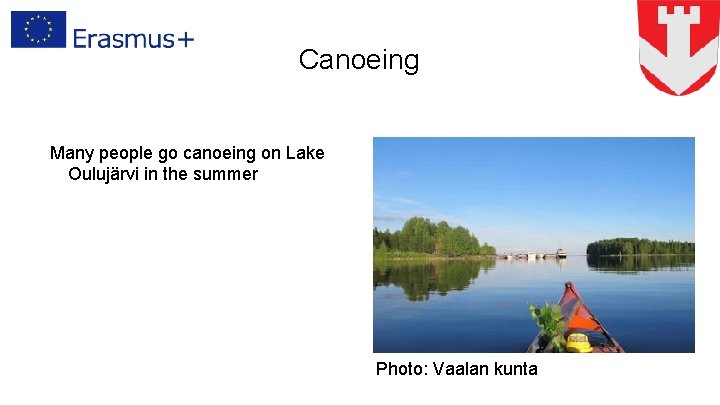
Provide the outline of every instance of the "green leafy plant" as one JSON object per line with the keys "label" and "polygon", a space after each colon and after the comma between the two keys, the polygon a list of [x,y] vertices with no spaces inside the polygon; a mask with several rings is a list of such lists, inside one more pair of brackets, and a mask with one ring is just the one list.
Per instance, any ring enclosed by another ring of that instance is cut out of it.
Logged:
{"label": "green leafy plant", "polygon": [[554,350],[558,352],[565,352],[566,348],[566,340],[564,336],[564,332],[566,328],[565,322],[563,320],[560,305],[547,303],[543,307],[537,307],[531,304],[529,307],[531,315],[540,329],[541,341],[546,343],[546,345],[551,345]]}

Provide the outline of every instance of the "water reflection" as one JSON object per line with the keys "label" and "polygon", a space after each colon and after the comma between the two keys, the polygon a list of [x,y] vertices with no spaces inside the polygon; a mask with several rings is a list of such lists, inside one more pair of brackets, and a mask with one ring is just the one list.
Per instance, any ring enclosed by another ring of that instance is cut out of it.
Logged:
{"label": "water reflection", "polygon": [[413,301],[424,301],[429,299],[431,293],[436,293],[442,296],[446,295],[449,291],[456,291],[465,290],[478,276],[480,271],[487,272],[495,267],[495,260],[479,261],[465,261],[450,260],[424,263],[400,261],[386,261],[374,264],[373,273],[373,287],[394,285],[402,288],[408,300]]}
{"label": "water reflection", "polygon": [[458,261],[389,260],[375,263],[373,269],[373,348],[375,353],[438,353],[442,352],[467,353],[507,353],[524,351],[537,332],[537,327],[529,315],[528,303],[556,302],[562,292],[563,283],[568,280],[574,281],[585,301],[628,352],[668,353],[673,352],[695,352],[695,284],[693,256],[647,256],[588,258],[584,256],[571,256],[561,261],[554,258],[531,261],[517,259],[482,262]]}
{"label": "water reflection", "polygon": [[550,258],[536,259],[531,260],[514,258],[510,259],[498,259],[505,266],[516,266],[520,267],[525,266],[550,266],[554,264],[558,268],[562,269],[566,266],[568,259],[566,258],[562,258],[548,257]]}
{"label": "water reflection", "polygon": [[694,255],[639,255],[635,256],[619,256],[607,257],[587,256],[587,263],[590,270],[595,271],[612,272],[620,274],[636,274],[640,272],[647,271],[667,270],[672,271],[687,271],[694,267],[695,261]]}

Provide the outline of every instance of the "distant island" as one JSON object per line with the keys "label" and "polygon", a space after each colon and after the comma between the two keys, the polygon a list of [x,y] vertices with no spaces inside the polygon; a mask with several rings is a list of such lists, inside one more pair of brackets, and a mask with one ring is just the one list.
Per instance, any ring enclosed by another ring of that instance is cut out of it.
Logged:
{"label": "distant island", "polygon": [[616,238],[602,240],[590,243],[587,247],[586,252],[589,256],[607,256],[630,255],[662,255],[673,254],[678,255],[695,253],[695,242],[683,242],[670,240],[666,242],[646,239],[632,238]]}
{"label": "distant island", "polygon": [[406,221],[402,229],[391,233],[389,230],[379,231],[375,226],[373,233],[374,258],[379,259],[395,257],[433,257],[488,256],[496,254],[496,248],[485,243],[480,245],[477,238],[462,226],[451,228],[445,220],[436,224],[425,218],[413,217]]}

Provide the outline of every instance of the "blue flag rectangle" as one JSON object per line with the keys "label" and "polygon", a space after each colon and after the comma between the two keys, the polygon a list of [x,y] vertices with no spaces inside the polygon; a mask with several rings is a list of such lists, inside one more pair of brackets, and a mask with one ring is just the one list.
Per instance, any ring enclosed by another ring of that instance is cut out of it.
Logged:
{"label": "blue flag rectangle", "polygon": [[11,11],[11,48],[66,48],[66,11]]}

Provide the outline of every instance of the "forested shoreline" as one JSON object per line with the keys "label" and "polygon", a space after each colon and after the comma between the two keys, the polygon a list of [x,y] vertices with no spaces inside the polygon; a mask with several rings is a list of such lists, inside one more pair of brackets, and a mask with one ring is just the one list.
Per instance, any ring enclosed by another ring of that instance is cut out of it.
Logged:
{"label": "forested shoreline", "polygon": [[587,247],[586,252],[589,256],[632,255],[647,255],[652,254],[656,255],[667,254],[695,254],[695,242],[666,241],[662,241],[634,238],[616,238],[602,240],[590,243]]}
{"label": "forested shoreline", "polygon": [[477,255],[495,255],[496,251],[494,247],[487,244],[480,245],[477,238],[462,226],[452,227],[444,220],[436,224],[426,218],[414,217],[406,221],[402,229],[391,233],[389,230],[379,231],[376,226],[373,230],[373,245],[375,257],[401,256],[424,255],[431,255],[447,257],[453,257]]}

